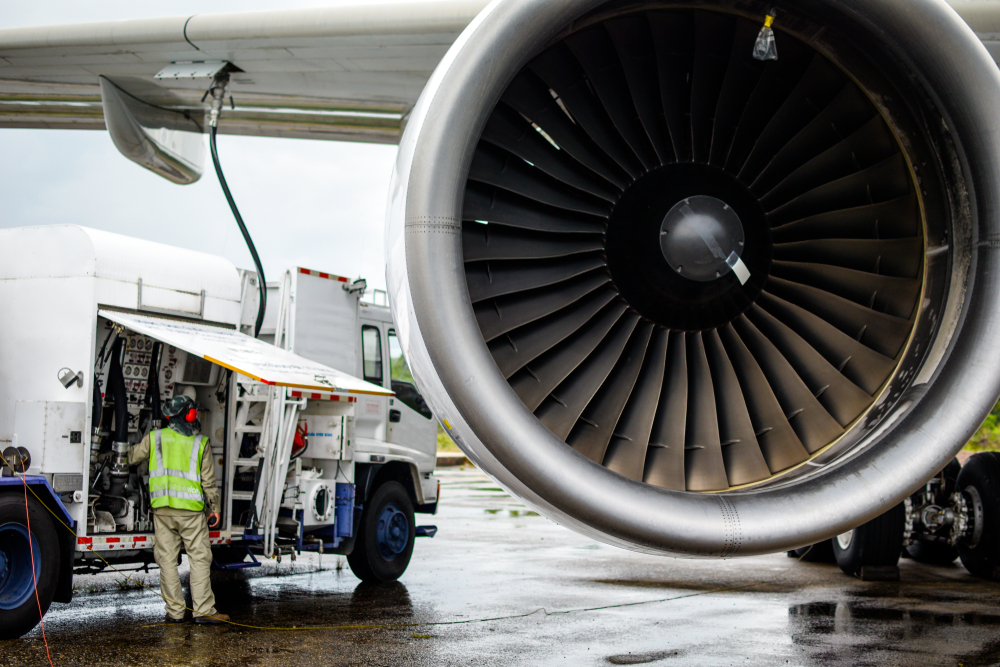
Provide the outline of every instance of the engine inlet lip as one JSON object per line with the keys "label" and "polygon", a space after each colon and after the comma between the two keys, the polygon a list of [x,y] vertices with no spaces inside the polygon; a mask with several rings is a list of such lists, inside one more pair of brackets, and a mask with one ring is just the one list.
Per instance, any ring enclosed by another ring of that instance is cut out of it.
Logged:
{"label": "engine inlet lip", "polygon": [[[948,187],[965,187],[978,218],[972,219],[968,203],[953,200],[945,205],[953,220],[950,255],[936,255],[949,263],[952,278],[948,303],[931,318],[945,333],[928,335],[931,363],[912,367],[918,385],[899,399],[899,405],[868,439],[873,444],[806,479],[786,482],[785,486],[717,496],[662,491],[625,480],[571,452],[536,422],[499,375],[478,332],[462,277],[460,230],[462,191],[475,142],[461,139],[479,136],[491,105],[524,61],[498,62],[498,43],[505,53],[535,52],[556,34],[544,25],[567,25],[603,2],[558,3],[526,0],[495,3],[460,39],[437,74],[415,110],[402,144],[389,219],[389,281],[397,324],[414,334],[414,340],[402,337],[422,387],[432,393],[431,404],[461,445],[493,478],[556,520],[605,542],[643,551],[692,555],[731,556],[775,552],[825,539],[873,517],[922,485],[926,472],[947,462],[974,420],[988,412],[1000,391],[1000,382],[976,361],[996,352],[996,344],[984,341],[981,332],[1000,328],[1000,257],[992,248],[974,241],[990,233],[1000,219],[998,194],[976,184],[1000,182],[1000,159],[981,141],[962,146],[962,137],[1000,136],[1000,125],[989,112],[1000,99],[1000,76],[986,51],[952,9],[939,0],[817,2],[813,8],[857,27],[857,17],[864,17],[864,30],[921,77],[916,92],[933,91],[942,125],[956,136],[953,153],[936,133],[932,139],[946,164],[959,167],[941,174]],[[898,44],[917,34],[927,48],[904,57]],[[463,108],[471,89],[485,101],[485,110]],[[928,428],[937,436],[928,444]],[[967,90],[986,91],[968,97]],[[963,389],[975,384],[973,395]]]}

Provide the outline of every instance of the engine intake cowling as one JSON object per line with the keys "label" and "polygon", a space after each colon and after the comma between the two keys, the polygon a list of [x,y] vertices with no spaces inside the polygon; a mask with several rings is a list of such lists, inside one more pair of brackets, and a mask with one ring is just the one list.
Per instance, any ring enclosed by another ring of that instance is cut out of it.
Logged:
{"label": "engine intake cowling", "polygon": [[[485,472],[547,516],[604,541],[635,549],[690,555],[733,556],[778,551],[820,541],[868,520],[901,501],[946,464],[997,401],[1000,381],[988,360],[996,358],[1000,275],[997,264],[1000,72],[978,39],[947,5],[936,0],[818,0],[802,3],[706,0],[697,3],[503,0],[486,8],[447,53],[410,117],[394,173],[387,239],[391,303],[404,349],[421,389],[453,438]],[[769,9],[775,16],[778,61],[755,61],[753,45]]]}

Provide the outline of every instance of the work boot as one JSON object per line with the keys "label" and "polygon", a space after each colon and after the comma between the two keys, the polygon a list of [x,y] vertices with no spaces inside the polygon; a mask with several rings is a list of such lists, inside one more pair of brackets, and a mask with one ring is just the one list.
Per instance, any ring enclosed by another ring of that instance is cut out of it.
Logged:
{"label": "work boot", "polygon": [[175,618],[169,615],[165,615],[165,622],[172,624],[184,623],[185,619],[183,618]]}
{"label": "work boot", "polygon": [[201,616],[195,617],[194,622],[197,624],[220,624],[229,621],[230,617],[226,614],[218,613],[213,616]]}

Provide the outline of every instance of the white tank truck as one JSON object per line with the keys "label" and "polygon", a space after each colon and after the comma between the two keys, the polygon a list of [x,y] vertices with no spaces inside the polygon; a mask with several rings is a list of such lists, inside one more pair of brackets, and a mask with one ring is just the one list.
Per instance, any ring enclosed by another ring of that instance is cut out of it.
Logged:
{"label": "white tank truck", "polygon": [[408,376],[387,308],[360,302],[366,283],[306,269],[289,270],[273,291],[260,339],[251,337],[257,310],[256,274],[240,271],[220,257],[70,225],[0,230],[0,360],[0,443],[6,462],[0,482],[0,638],[21,636],[40,621],[31,566],[33,553],[41,613],[53,602],[71,602],[73,574],[100,572],[113,565],[152,564],[154,537],[147,482],[148,464],[129,467],[124,451],[160,422],[162,401],[183,392],[200,402],[201,432],[210,439],[222,498],[222,525],[210,533],[216,569],[258,567],[261,558],[283,559],[305,551],[346,555],[353,572],[363,580],[393,580],[407,568],[416,536],[434,534],[435,527],[415,525],[414,513],[435,513],[440,485],[433,475],[436,459],[436,423]]}

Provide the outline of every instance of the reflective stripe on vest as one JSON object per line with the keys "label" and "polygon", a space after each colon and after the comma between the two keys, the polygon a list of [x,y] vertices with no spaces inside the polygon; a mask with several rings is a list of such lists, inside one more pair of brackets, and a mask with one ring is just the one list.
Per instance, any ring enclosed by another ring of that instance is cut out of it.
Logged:
{"label": "reflective stripe on vest", "polygon": [[167,507],[201,512],[204,508],[204,497],[201,481],[200,467],[206,441],[203,436],[184,436],[170,429],[154,431],[151,435],[153,440],[149,483],[152,508]]}

